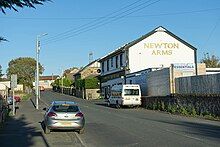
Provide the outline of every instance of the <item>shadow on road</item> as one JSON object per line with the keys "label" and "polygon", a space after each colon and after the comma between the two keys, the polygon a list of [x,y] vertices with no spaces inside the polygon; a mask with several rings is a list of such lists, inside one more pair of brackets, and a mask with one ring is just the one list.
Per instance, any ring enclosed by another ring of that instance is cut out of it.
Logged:
{"label": "shadow on road", "polygon": [[[155,120],[157,119],[141,118],[143,119],[155,122],[156,123],[163,123],[171,125],[170,128],[171,129],[176,128],[178,131],[180,127],[181,132],[187,134],[196,135],[204,137],[208,137],[212,138],[219,141],[217,142],[220,142],[220,125],[217,124],[220,122],[216,122],[216,125],[212,124],[204,123],[203,120],[201,120],[197,122],[182,121],[178,120],[160,120],[162,119]],[[185,131],[182,130],[183,127]]]}
{"label": "shadow on road", "polygon": [[18,146],[27,147],[32,146],[36,146],[36,143],[40,141],[43,146],[49,147],[49,145],[47,141],[40,130],[28,123],[26,118],[25,115],[21,115],[21,116],[17,118],[13,117],[10,117],[4,125],[2,129],[0,131],[0,145],[3,146],[11,146],[9,147]]}

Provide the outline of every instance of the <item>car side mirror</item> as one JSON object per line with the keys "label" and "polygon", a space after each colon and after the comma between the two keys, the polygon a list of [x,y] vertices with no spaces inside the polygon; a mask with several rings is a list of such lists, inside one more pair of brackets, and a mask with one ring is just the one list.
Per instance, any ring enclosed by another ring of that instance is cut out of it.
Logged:
{"label": "car side mirror", "polygon": [[48,110],[46,109],[48,108],[43,108],[44,111]]}

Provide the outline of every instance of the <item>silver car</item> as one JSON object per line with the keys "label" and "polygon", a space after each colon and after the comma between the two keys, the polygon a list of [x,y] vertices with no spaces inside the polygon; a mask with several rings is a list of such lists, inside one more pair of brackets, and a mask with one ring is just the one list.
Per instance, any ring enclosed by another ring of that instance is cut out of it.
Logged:
{"label": "silver car", "polygon": [[53,101],[48,109],[44,108],[45,111],[46,109],[46,112],[44,116],[44,120],[43,122],[44,126],[44,130],[45,134],[51,133],[49,132],[52,130],[60,129],[65,130],[74,130],[78,132],[80,134],[84,133],[84,129],[85,119],[83,114],[80,110],[78,106],[75,102],[69,101]]}

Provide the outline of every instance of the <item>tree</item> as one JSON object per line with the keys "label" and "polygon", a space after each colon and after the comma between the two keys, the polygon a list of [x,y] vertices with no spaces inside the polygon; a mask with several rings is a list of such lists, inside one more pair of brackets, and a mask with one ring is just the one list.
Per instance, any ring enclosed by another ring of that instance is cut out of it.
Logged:
{"label": "tree", "polygon": [[[63,77],[63,79],[62,78],[56,79],[53,84],[52,84],[53,86],[62,86],[63,85],[64,87],[70,87],[72,84],[74,82],[68,78],[66,77]],[[62,81],[63,80],[63,81]]]}
{"label": "tree", "polygon": [[4,74],[2,74],[2,66],[0,64],[0,80],[1,78]]}
{"label": "tree", "polygon": [[[8,65],[9,66],[7,70],[7,76],[9,77],[13,74],[17,74],[18,84],[24,84],[24,87],[27,87],[32,88],[33,86],[33,81],[35,81],[36,62],[36,60],[32,58],[28,57],[21,57],[10,61]],[[44,69],[43,69],[42,65],[39,64],[39,73],[42,74]]]}
{"label": "tree", "polygon": [[210,57],[209,53],[206,53],[205,55],[204,53],[204,57],[200,60],[202,61],[199,62],[207,64],[206,65],[206,67],[211,68],[216,68],[220,67],[220,60],[217,56],[213,55]]}
{"label": "tree", "polygon": [[36,7],[34,5],[38,4],[42,5],[44,3],[42,2],[51,1],[49,0],[0,0],[0,10],[4,13],[5,13],[5,9],[7,8],[9,9],[13,9],[15,11],[19,11],[15,8],[18,7],[23,8],[25,7],[29,7],[34,8]]}

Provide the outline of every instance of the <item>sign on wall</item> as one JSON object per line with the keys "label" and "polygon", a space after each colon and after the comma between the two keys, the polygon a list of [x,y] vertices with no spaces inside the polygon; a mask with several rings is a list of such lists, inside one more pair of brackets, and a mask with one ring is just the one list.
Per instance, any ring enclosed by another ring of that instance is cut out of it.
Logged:
{"label": "sign on wall", "polygon": [[175,63],[174,65],[173,63],[174,69],[175,69],[183,71],[194,71],[195,69],[195,64],[193,63]]}

